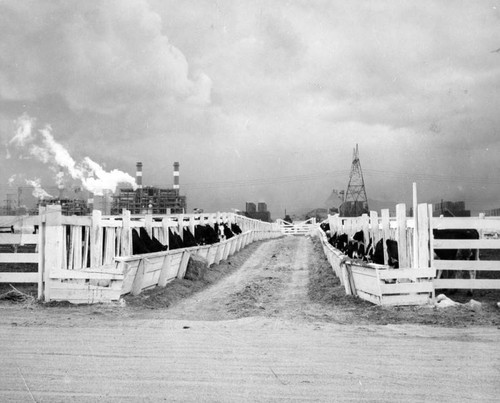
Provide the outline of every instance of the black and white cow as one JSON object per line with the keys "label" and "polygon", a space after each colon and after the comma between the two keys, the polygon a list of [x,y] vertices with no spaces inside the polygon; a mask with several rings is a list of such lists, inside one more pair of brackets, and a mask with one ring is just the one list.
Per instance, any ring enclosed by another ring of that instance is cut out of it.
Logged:
{"label": "black and white cow", "polygon": [[[461,249],[434,249],[434,259],[447,260],[478,260],[478,249],[471,249],[463,248]],[[457,240],[480,239],[479,232],[474,229],[433,229],[433,235],[434,239],[446,239]],[[437,275],[437,278],[465,278],[476,279],[476,272],[472,270],[440,270]]]}

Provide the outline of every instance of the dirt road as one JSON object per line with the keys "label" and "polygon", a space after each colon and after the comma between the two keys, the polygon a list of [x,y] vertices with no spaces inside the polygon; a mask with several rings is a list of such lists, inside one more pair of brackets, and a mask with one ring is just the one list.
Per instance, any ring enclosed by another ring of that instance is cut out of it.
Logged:
{"label": "dirt road", "polygon": [[289,237],[260,244],[239,268],[212,286],[165,310],[129,311],[125,308],[64,310],[23,310],[0,306],[0,401],[66,402],[71,401],[343,401],[498,401],[500,389],[500,331],[495,327],[443,328],[413,325],[394,325],[338,324],[347,314],[340,308],[332,313],[332,308],[311,300],[308,293],[309,274],[315,262],[312,242],[309,238]]}

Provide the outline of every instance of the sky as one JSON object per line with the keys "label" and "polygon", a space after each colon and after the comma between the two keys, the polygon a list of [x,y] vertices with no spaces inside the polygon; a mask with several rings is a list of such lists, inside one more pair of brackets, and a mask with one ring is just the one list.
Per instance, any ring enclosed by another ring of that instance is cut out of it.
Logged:
{"label": "sky", "polygon": [[417,182],[419,202],[463,199],[472,211],[500,207],[500,112],[500,1],[281,1],[261,1],[69,0],[0,0],[0,196],[17,193],[18,186],[34,186],[49,193],[60,183],[67,188],[105,186],[113,176],[132,183],[137,160],[143,162],[143,185],[172,187],[173,162],[179,161],[181,193],[187,195],[188,211],[199,207],[208,212],[244,209],[246,201],[266,201],[275,219],[293,211],[323,207],[333,189],[347,189],[354,147],[357,143],[368,198],[383,202],[411,202],[412,183]]}

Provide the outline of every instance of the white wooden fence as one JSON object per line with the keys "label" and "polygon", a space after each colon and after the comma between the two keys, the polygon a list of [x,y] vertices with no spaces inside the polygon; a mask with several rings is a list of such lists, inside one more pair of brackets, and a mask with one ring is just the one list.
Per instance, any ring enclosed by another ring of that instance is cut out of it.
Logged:
{"label": "white wooden fence", "polygon": [[[475,274],[487,271],[500,272],[500,260],[438,260],[434,253],[434,249],[472,249],[476,250],[487,249],[496,250],[500,249],[500,220],[496,217],[456,218],[432,218],[432,205],[419,204],[417,208],[417,223],[413,217],[406,217],[406,204],[398,204],[396,208],[396,217],[390,217],[388,208],[381,211],[381,217],[375,212],[355,218],[346,218],[335,215],[328,218],[331,232],[345,233],[351,236],[358,231],[363,231],[366,239],[371,238],[375,244],[382,238],[384,246],[384,261],[387,265],[386,239],[398,240],[399,269],[392,269],[385,265],[361,264],[353,262],[329,245],[325,237],[320,237],[328,260],[346,288],[347,294],[354,294],[372,302],[385,305],[420,304],[430,301],[436,289],[500,289],[500,279],[476,278]],[[481,237],[477,240],[433,239],[433,229],[476,229]],[[451,276],[452,278],[440,278],[441,270],[448,270],[453,272],[466,271],[472,273],[471,278],[467,279]],[[497,239],[491,239],[491,234],[497,234]]]}
{"label": "white wooden fence", "polygon": [[[266,223],[230,213],[202,214],[158,216],[131,216],[127,210],[120,216],[102,216],[100,211],[94,211],[92,216],[62,216],[60,206],[49,206],[40,209],[40,216],[24,217],[2,217],[4,223],[13,223],[22,230],[21,234],[1,234],[6,242],[26,241],[37,242],[37,254],[13,254],[7,257],[0,255],[1,262],[32,262],[38,264],[38,273],[1,273],[0,282],[38,282],[39,298],[43,296],[45,301],[56,300],[66,300],[77,303],[89,303],[116,300],[121,295],[132,290],[127,288],[131,278],[136,274],[142,279],[132,281],[134,292],[159,284],[163,285],[170,280],[182,274],[190,254],[195,253],[205,254],[209,262],[216,263],[253,241],[281,236],[281,232],[276,224]],[[169,244],[168,229],[178,232],[181,238],[185,227],[189,227],[194,235],[195,226],[216,223],[237,223],[244,233],[229,240],[210,246],[187,248],[152,254],[132,256],[132,229],[142,227],[164,244]],[[39,226],[38,235],[24,234],[22,232],[32,232],[35,225]]]}
{"label": "white wooden fence", "polygon": [[352,260],[328,243],[327,237],[323,232],[319,231],[320,238],[324,252],[336,275],[345,289],[347,295],[354,295],[379,305],[421,305],[431,301],[433,290],[433,285],[431,280],[435,275],[435,270],[431,268],[422,269],[418,268],[393,269],[386,265],[370,264],[362,264]]}
{"label": "white wooden fence", "polygon": [[280,227],[281,231],[283,235],[306,235],[310,233],[317,227],[316,220],[314,217],[304,221],[300,221],[292,223],[286,221],[282,219],[277,219],[276,222]]}
{"label": "white wooden fence", "polygon": [[[18,217],[0,216],[0,227],[13,227],[16,233],[0,233],[0,243],[4,248],[9,247],[10,251],[6,252],[0,252],[0,263],[4,264],[15,265],[22,263],[31,263],[40,266],[43,258],[43,254],[39,246],[42,243],[41,234],[34,234],[34,229],[38,222],[37,217]],[[40,271],[32,272],[13,271],[9,272],[0,271],[0,283],[38,283],[38,297],[40,298],[42,294],[42,275]],[[24,252],[19,252],[20,247],[31,246],[32,252],[28,253]]]}

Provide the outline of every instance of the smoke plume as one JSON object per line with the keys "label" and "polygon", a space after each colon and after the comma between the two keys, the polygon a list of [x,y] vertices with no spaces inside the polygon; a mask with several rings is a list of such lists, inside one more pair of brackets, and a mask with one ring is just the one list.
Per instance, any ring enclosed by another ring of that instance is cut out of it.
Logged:
{"label": "smoke plume", "polygon": [[34,188],[33,189],[32,195],[36,198],[41,200],[53,197],[41,187],[40,180],[39,178],[32,180],[28,180],[27,178],[26,183]]}
{"label": "smoke plume", "polygon": [[32,158],[36,159],[49,166],[50,169],[56,173],[54,179],[59,188],[63,185],[64,177],[66,173],[74,180],[76,180],[87,190],[97,195],[102,195],[105,190],[114,192],[119,183],[126,183],[131,185],[135,190],[136,186],[135,179],[130,175],[124,172],[114,169],[109,172],[105,170],[97,163],[88,157],[85,157],[79,164],[74,160],[67,149],[53,138],[51,127],[48,125],[37,131],[34,129],[36,120],[25,114],[18,118],[17,123],[17,128],[14,137],[10,140],[9,145],[13,146],[19,153],[18,157],[22,159]]}

